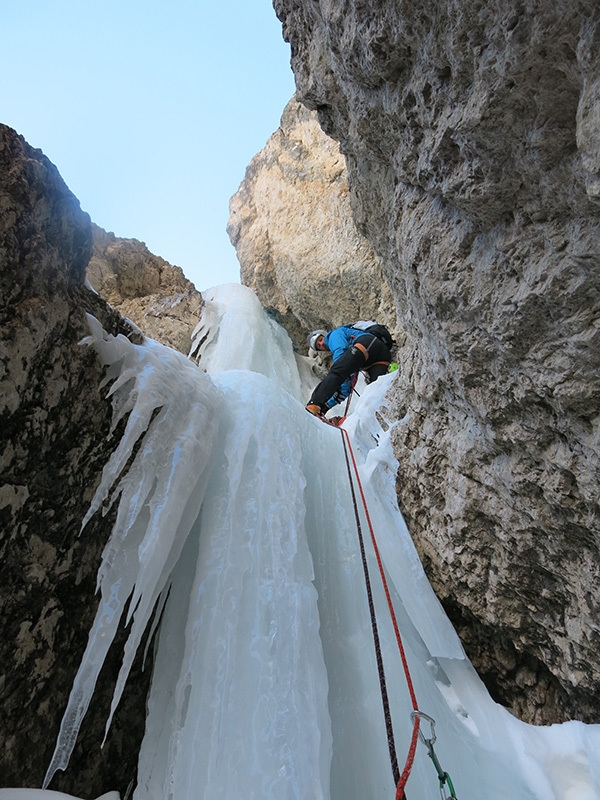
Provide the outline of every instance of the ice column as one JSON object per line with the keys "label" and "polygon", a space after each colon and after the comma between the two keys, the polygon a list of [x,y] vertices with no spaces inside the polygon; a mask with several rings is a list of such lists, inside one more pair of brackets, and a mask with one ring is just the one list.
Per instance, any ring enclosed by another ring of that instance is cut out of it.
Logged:
{"label": "ice column", "polygon": [[297,401],[262,374],[229,370],[213,377],[224,398],[225,433],[221,454],[213,469],[198,521],[174,575],[172,592],[163,622],[149,707],[147,731],[141,754],[136,800],[220,798],[260,798],[264,800],[324,800],[329,797],[331,738],[327,701],[327,677],[323,659],[312,558],[306,540],[302,440],[305,411]]}

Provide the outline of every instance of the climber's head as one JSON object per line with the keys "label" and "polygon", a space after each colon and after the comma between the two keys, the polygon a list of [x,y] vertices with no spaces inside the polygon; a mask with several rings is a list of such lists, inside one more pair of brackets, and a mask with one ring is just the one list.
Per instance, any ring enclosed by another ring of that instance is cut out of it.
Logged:
{"label": "climber's head", "polygon": [[316,351],[328,351],[324,338],[328,331],[318,329],[312,332],[311,332],[307,338],[308,347]]}

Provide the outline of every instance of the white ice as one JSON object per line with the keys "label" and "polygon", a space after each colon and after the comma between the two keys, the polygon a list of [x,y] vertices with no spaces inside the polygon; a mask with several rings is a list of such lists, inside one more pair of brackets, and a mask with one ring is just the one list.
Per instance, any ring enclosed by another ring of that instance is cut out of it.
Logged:
{"label": "white ice", "polygon": [[[303,408],[314,382],[306,360],[294,355],[287,334],[265,314],[250,289],[237,285],[206,291],[206,308],[191,351],[197,365],[154,343],[139,346],[105,335],[94,321],[90,341],[110,367],[116,419],[131,411],[120,446],[107,466],[90,514],[112,498],[119,503],[118,517],[99,576],[100,607],[49,772],[64,767],[106,649],[127,598],[132,595],[133,623],[122,679],[156,603],[162,603],[170,586],[161,624],[135,800],[296,800],[362,800],[395,796],[360,556],[340,431],[308,415]],[[461,800],[600,800],[600,727],[571,723],[541,728],[524,725],[492,701],[475,673],[427,581],[395,501],[395,462],[388,425],[379,425],[392,374],[363,389],[344,426],[349,430],[402,635],[420,709],[435,720],[435,753]],[[362,513],[400,768],[404,764],[411,731],[411,703]],[[423,743],[419,744],[406,795],[431,800],[440,796],[436,771]],[[141,444],[125,479],[118,476],[138,440]]]}
{"label": "white ice", "polygon": [[[50,790],[30,789],[20,789],[0,789],[0,800],[79,800],[72,795],[67,794]],[[119,792],[109,792],[96,799],[99,800],[119,800]]]}

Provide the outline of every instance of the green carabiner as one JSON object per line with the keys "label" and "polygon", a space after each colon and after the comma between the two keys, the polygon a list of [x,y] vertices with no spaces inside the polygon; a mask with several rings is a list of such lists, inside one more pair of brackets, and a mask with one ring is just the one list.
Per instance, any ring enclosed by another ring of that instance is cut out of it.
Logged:
{"label": "green carabiner", "polygon": [[[448,773],[443,771],[435,753],[433,746],[436,740],[435,729],[435,720],[431,717],[423,712],[419,711],[413,711],[410,718],[414,721],[416,717],[426,720],[430,724],[431,730],[431,736],[429,739],[425,737],[420,727],[419,732],[419,736],[421,740],[426,746],[428,750],[428,755],[431,759],[436,770],[440,786],[440,792],[443,800],[458,800],[454,788],[453,784]],[[446,783],[450,792],[450,796],[447,795],[444,788]]]}

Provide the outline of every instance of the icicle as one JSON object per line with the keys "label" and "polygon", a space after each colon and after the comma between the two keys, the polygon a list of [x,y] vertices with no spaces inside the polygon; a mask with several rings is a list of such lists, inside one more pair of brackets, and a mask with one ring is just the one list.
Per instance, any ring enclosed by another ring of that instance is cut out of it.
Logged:
{"label": "icicle", "polygon": [[[44,781],[44,788],[48,785],[55,771],[66,767],[100,670],[115,634],[126,603],[130,599],[129,614],[133,622],[111,710],[111,716],[117,704],[135,652],[161,592],[165,591],[170,574],[198,512],[207,478],[206,470],[219,434],[220,394],[209,378],[181,355],[150,340],[141,346],[135,345],[122,336],[114,337],[105,333],[93,316],[89,318],[91,333],[84,342],[94,345],[114,382],[110,391],[113,401],[113,427],[129,412],[124,434],[103,472],[102,479],[82,525],[104,504],[112,489],[119,502],[116,524],[104,551],[98,578],[100,604],[63,719],[55,751]],[[141,438],[140,448],[126,474],[122,475],[123,469]]]}

